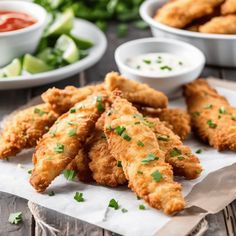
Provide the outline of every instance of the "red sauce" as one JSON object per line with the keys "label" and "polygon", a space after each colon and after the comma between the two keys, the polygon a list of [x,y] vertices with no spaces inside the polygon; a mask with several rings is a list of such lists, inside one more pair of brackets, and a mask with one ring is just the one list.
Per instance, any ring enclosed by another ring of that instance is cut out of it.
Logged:
{"label": "red sauce", "polygon": [[0,11],[0,32],[5,32],[12,31],[28,27],[29,26],[36,23],[37,20],[33,17],[25,13],[9,11]]}

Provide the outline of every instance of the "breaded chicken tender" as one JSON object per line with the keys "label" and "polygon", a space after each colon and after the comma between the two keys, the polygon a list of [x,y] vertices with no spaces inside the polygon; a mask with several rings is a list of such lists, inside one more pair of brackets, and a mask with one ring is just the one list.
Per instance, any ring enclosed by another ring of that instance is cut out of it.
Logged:
{"label": "breaded chicken tender", "polygon": [[94,132],[94,136],[92,138],[89,143],[90,148],[89,151],[89,159],[90,157],[91,161],[89,164],[90,169],[92,170],[93,178],[97,183],[108,186],[113,187],[114,187],[125,184],[127,181],[125,176],[121,165],[112,155],[109,149],[105,134],[104,135],[103,127],[104,129],[105,115],[101,116],[96,124],[96,128]]}
{"label": "breaded chicken tender", "polygon": [[203,33],[220,34],[236,34],[236,15],[229,15],[225,16],[220,16],[212,18],[210,21],[199,27],[199,32]]}
{"label": "breaded chicken tender", "polygon": [[194,20],[213,13],[215,8],[225,1],[223,0],[179,0],[177,1],[173,1],[166,4],[164,6],[157,10],[156,14],[154,17],[154,19],[162,23],[172,27],[179,28],[184,28]]}
{"label": "breaded chicken tender", "polygon": [[6,158],[9,156],[13,156],[15,155],[24,149],[34,147],[39,139],[44,135],[53,124],[58,117],[58,114],[54,112],[48,104],[41,104],[39,105],[33,106],[17,112],[11,115],[6,123],[5,122],[4,128],[1,133],[0,140],[0,159]]}
{"label": "breaded chicken tender", "polygon": [[44,102],[50,104],[54,111],[55,111],[60,114],[62,114],[66,112],[73,106],[77,103],[80,102],[85,99],[90,95],[94,93],[101,92],[104,90],[103,84],[98,84],[100,85],[96,85],[86,86],[81,88],[77,88],[73,86],[68,86],[63,89],[52,88],[43,93],[41,96]]}
{"label": "breaded chicken tender", "polygon": [[225,97],[219,95],[218,92],[209,85],[206,80],[200,79],[186,85],[184,89],[184,95],[186,99],[188,110],[191,115],[191,124],[193,129],[204,142],[208,142],[210,145],[219,150],[231,150],[236,151],[236,109],[231,106]]}
{"label": "breaded chicken tender", "polygon": [[226,0],[221,6],[221,14],[223,15],[232,14],[236,13],[236,0]]}
{"label": "breaded chicken tender", "polygon": [[155,90],[150,87],[146,84],[139,83],[135,81],[127,79],[115,72],[111,72],[106,75],[105,80],[105,88],[109,91],[111,92],[115,90],[120,90],[122,93],[124,98],[126,98],[129,102],[141,105],[146,106],[157,108],[164,108],[167,106],[168,102],[168,98],[161,92]]}
{"label": "breaded chicken tender", "polygon": [[137,116],[142,116],[133,105],[125,99],[116,96],[112,105],[112,114],[106,115],[105,126],[105,132],[112,155],[116,158],[116,160],[121,162],[125,175],[129,182],[129,186],[137,195],[145,200],[151,206],[158,209],[162,209],[164,213],[169,214],[180,211],[184,208],[185,203],[181,193],[181,185],[173,181],[173,173],[172,168],[169,164],[165,162],[165,158],[163,153],[160,149],[155,135],[152,131],[149,126],[145,125]]}
{"label": "breaded chicken tender", "polygon": [[90,134],[103,108],[103,103],[104,97],[100,95],[92,95],[82,102],[76,104],[75,107],[68,112],[59,117],[48,133],[46,133],[37,145],[33,158],[34,168],[30,180],[31,185],[39,192],[43,192],[49,185],[74,159]]}
{"label": "breaded chicken tender", "polygon": [[158,109],[146,108],[144,107],[140,109],[140,112],[145,116],[149,116],[154,118],[157,117],[162,121],[166,123],[164,124],[169,128],[183,140],[185,140],[189,134],[191,130],[190,121],[190,117],[186,111],[176,108],[170,108]]}

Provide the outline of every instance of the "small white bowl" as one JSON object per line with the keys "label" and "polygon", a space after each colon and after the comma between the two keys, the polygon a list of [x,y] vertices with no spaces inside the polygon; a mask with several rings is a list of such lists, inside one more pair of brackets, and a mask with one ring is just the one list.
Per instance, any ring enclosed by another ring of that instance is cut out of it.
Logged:
{"label": "small white bowl", "polygon": [[[175,40],[169,39],[145,38],[127,42],[118,47],[115,52],[115,59],[120,72],[123,75],[130,79],[138,81],[144,83],[148,84],[155,89],[159,90],[165,93],[170,97],[173,97],[177,95],[182,85],[191,81],[197,78],[201,73],[205,63],[205,59],[204,55],[200,50],[193,46],[189,44]],[[190,66],[180,71],[172,72],[162,75],[158,74],[155,72],[146,72],[136,69],[131,68],[127,64],[127,60],[136,56],[149,53],[169,53],[173,54],[190,62]]]}
{"label": "small white bowl", "polygon": [[32,25],[22,29],[6,32],[0,32],[0,50],[1,54],[0,59],[0,67],[5,65],[15,58],[21,56],[26,53],[32,53],[35,51],[43,32],[45,26],[47,21],[47,14],[44,8],[36,4],[30,2],[18,1],[13,1],[9,0],[7,1],[0,1],[0,7],[1,11],[12,11],[25,13],[30,15],[34,17],[37,21],[36,23]]}

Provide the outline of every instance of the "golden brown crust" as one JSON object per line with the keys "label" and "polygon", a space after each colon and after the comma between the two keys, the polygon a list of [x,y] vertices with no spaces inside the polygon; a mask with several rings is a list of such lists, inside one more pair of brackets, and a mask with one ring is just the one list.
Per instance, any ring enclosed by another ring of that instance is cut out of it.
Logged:
{"label": "golden brown crust", "polygon": [[236,109],[231,106],[225,97],[219,95],[216,90],[210,87],[206,80],[201,79],[193,82],[185,86],[184,91],[184,95],[186,99],[188,110],[191,115],[191,124],[193,129],[204,142],[208,142],[210,145],[219,150],[232,150],[236,151]]}
{"label": "golden brown crust", "polygon": [[43,136],[53,124],[59,115],[53,111],[49,105],[45,104],[41,104],[39,105],[33,106],[20,111],[12,115],[6,123],[4,128],[1,134],[0,141],[1,145],[0,146],[0,159],[6,158],[6,157],[15,155],[25,148],[30,148],[35,146],[37,141]]}
{"label": "golden brown crust", "polygon": [[172,27],[179,28],[184,28],[194,20],[213,13],[215,8],[219,5],[225,1],[223,0],[179,0],[177,1],[172,1],[166,4],[161,8],[159,9],[154,17],[154,19],[162,23]]}
{"label": "golden brown crust", "polygon": [[[113,156],[115,157],[117,161],[121,161],[125,175],[129,182],[129,187],[140,197],[150,204],[153,208],[162,209],[167,214],[171,214],[174,212],[182,210],[185,204],[181,192],[181,186],[173,181],[173,176],[172,167],[164,161],[164,154],[159,148],[155,135],[149,127],[141,122],[137,116],[142,116],[127,100],[117,97],[114,101],[112,107],[113,111],[111,115],[106,115],[105,127],[105,131],[108,141],[109,147]],[[148,155],[152,155],[156,158],[148,163],[144,164],[142,162]],[[125,131],[120,135],[113,131],[119,126],[125,127]],[[143,146],[137,145],[138,140],[145,144]],[[128,140],[127,134],[132,139]],[[156,173],[156,181],[153,177]],[[134,124],[139,121],[138,125]]]}
{"label": "golden brown crust", "polygon": [[231,14],[235,14],[236,12],[236,1],[234,0],[226,0],[221,6],[221,14],[224,15]]}

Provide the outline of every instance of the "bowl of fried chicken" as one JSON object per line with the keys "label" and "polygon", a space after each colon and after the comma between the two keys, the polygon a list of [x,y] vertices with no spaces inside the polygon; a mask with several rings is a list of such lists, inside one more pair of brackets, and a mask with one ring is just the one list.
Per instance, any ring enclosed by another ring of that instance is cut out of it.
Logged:
{"label": "bowl of fried chicken", "polygon": [[147,0],[142,5],[140,9],[141,17],[150,25],[152,33],[155,37],[164,37],[176,39],[190,43],[202,50],[206,57],[206,61],[208,65],[224,66],[231,67],[236,66],[236,55],[235,51],[236,47],[236,0],[177,0],[173,1],[159,0]]}

